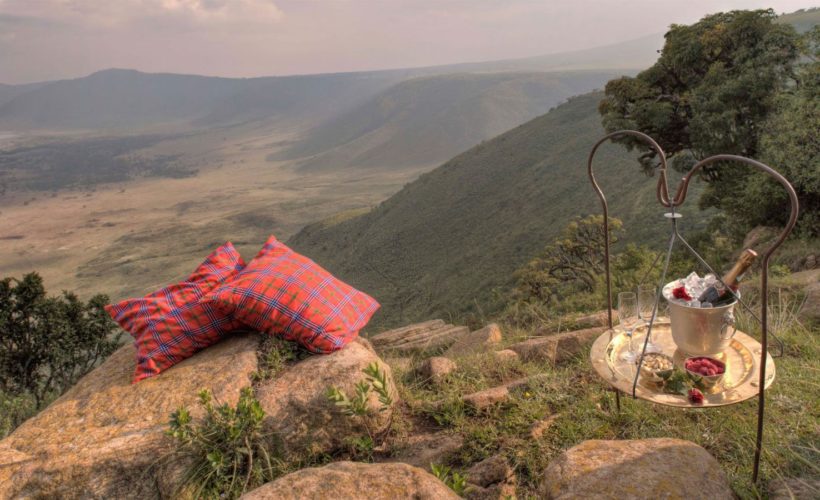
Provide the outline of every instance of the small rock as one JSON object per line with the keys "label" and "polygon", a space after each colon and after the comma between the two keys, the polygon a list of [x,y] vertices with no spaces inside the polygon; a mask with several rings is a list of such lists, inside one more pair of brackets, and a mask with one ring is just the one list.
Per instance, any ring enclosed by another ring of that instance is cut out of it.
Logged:
{"label": "small rock", "polygon": [[525,361],[539,361],[548,360],[554,363],[559,363],[572,358],[581,352],[606,330],[606,326],[562,333],[544,337],[530,339],[513,345],[508,348],[514,351]]}
{"label": "small rock", "polygon": [[467,471],[467,475],[469,482],[482,487],[487,487],[493,484],[507,481],[515,476],[505,457],[501,455],[496,455],[475,464]]}
{"label": "small rock", "polygon": [[666,438],[639,440],[588,440],[566,451],[548,466],[539,485],[540,498],[599,498],[602,492],[607,492],[607,498],[691,498],[694,493],[700,498],[733,499],[733,493],[719,463],[703,448],[688,441]]}
{"label": "small rock", "polygon": [[540,439],[544,434],[552,425],[558,417],[560,415],[554,414],[533,423],[530,428],[530,437],[534,439]]}
{"label": "small rock", "polygon": [[458,434],[449,434],[442,432],[435,432],[410,436],[407,440],[403,448],[398,451],[395,456],[388,458],[385,462],[400,462],[423,468],[429,467],[430,463],[444,463],[448,457],[459,450],[463,445],[463,437]]}
{"label": "small rock", "polygon": [[332,463],[323,467],[306,468],[282,477],[244,494],[240,499],[247,500],[322,500],[326,499],[365,500],[392,500],[400,498],[458,500],[458,496],[433,475],[419,468],[400,463],[365,464],[345,461]]}
{"label": "small rock", "polygon": [[495,361],[501,363],[507,363],[514,362],[520,358],[516,352],[509,349],[503,349],[505,350],[495,351],[492,354]]}
{"label": "small rock", "polygon": [[816,477],[811,477],[807,478],[793,478],[775,479],[769,482],[768,488],[770,500],[812,500],[820,498],[820,478]]}
{"label": "small rock", "polygon": [[495,404],[506,401],[509,397],[509,391],[506,386],[499,386],[463,396],[463,400],[465,404],[477,410],[481,410]]}
{"label": "small rock", "polygon": [[518,390],[519,389],[530,386],[540,381],[547,380],[551,377],[551,374],[546,373],[542,373],[521,378],[505,383],[504,386],[510,391]]}
{"label": "small rock", "polygon": [[818,260],[816,255],[811,254],[807,256],[803,267],[807,270],[811,270],[816,268],[818,263]]}
{"label": "small rock", "polygon": [[463,356],[484,351],[501,342],[502,338],[502,333],[500,328],[496,323],[492,323],[479,330],[474,331],[456,341],[444,354],[444,356],[451,357]]}
{"label": "small rock", "polygon": [[514,483],[498,483],[485,488],[480,486],[468,483],[468,487],[465,492],[465,497],[469,500],[516,500],[516,489]]}
{"label": "small rock", "polygon": [[418,372],[423,378],[430,381],[434,384],[437,384],[443,381],[445,377],[455,370],[457,367],[456,363],[449,359],[444,357],[432,357],[423,361],[419,367]]}

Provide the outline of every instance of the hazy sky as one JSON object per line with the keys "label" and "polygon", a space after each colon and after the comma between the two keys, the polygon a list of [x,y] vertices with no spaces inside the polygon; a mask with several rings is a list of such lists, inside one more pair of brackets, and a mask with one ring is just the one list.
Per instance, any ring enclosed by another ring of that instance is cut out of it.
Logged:
{"label": "hazy sky", "polygon": [[772,7],[779,13],[819,5],[817,0],[317,0],[0,0],[0,82],[14,83],[82,76],[107,67],[132,68],[150,72],[171,72],[229,76],[252,76],[366,70],[521,57],[593,47],[664,31],[670,23],[692,23],[708,13],[734,9]]}

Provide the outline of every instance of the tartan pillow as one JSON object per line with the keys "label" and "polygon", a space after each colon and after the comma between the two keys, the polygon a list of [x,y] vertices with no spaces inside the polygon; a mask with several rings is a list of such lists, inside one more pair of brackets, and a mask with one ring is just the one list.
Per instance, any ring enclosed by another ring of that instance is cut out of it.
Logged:
{"label": "tartan pillow", "polygon": [[211,253],[186,281],[171,285],[141,298],[129,299],[106,306],[106,310],[113,319],[134,338],[137,354],[137,365],[132,383],[136,383],[145,378],[152,377],[220,340],[226,333],[241,328],[241,324],[231,317],[215,309],[211,303],[199,301],[207,293],[218,286],[244,267],[244,261],[229,241]]}
{"label": "tartan pillow", "polygon": [[271,235],[257,256],[240,272],[225,283],[208,294],[202,301],[211,301],[226,314],[231,314],[249,328],[271,335],[282,335],[285,339],[297,342],[313,353],[328,353],[342,348],[358,335],[358,331],[366,325],[379,306],[374,299],[339,280],[307,257],[299,255]]}

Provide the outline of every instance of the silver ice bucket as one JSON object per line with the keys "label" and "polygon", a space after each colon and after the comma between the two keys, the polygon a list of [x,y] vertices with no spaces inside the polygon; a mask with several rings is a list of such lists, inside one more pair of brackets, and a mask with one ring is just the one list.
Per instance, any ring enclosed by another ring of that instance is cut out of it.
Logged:
{"label": "silver ice bucket", "polygon": [[[719,354],[727,349],[736,331],[734,322],[733,309],[736,301],[723,306],[708,308],[695,308],[667,300],[669,308],[670,323],[673,340],[679,349],[692,356],[707,356]],[[676,286],[677,281],[666,285],[665,290],[671,286]]]}

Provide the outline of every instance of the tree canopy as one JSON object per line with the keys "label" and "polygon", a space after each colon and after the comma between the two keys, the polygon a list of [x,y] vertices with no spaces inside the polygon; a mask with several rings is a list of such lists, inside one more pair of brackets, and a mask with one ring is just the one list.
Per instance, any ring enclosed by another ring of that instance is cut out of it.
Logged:
{"label": "tree canopy", "polygon": [[37,273],[29,273],[19,281],[8,277],[0,282],[0,390],[10,394],[29,394],[34,397],[38,409],[50,396],[56,396],[68,389],[100,361],[112,353],[119,346],[114,334],[117,329],[115,324],[104,310],[104,305],[109,301],[105,295],[96,295],[87,304],[71,293],[65,292],[60,297],[47,297],[42,279]]}
{"label": "tree canopy", "polygon": [[[770,161],[795,184],[802,201],[817,200],[816,169],[816,113],[806,104],[816,100],[817,68],[813,53],[812,32],[802,40],[791,25],[775,23],[776,14],[770,10],[736,11],[711,15],[692,25],[673,25],[665,36],[666,41],[656,64],[634,77],[623,77],[609,82],[599,109],[606,130],[637,129],[653,137],[667,153],[673,168],[686,172],[699,160],[718,153],[734,154]],[[720,164],[704,170],[703,177],[709,184],[700,201],[702,207],[717,207],[746,225],[774,222],[788,200],[783,195],[768,199],[751,213],[747,207],[758,202],[770,186],[745,165]],[[633,138],[625,138],[618,141],[641,152],[640,161],[645,172],[652,173],[659,162],[655,154]],[[788,152],[798,149],[798,159]]]}

